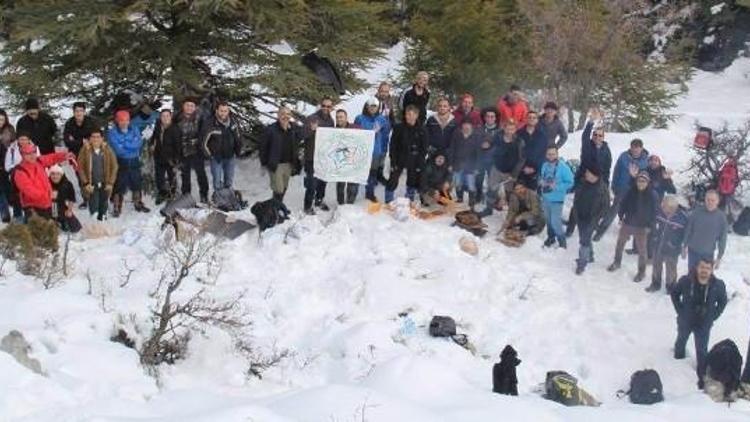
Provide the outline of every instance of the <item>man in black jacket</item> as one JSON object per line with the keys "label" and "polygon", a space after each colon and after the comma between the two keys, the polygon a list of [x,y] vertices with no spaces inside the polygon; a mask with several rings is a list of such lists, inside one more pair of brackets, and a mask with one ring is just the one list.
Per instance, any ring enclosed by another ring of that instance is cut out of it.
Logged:
{"label": "man in black jacket", "polygon": [[614,262],[608,267],[608,271],[613,272],[620,268],[625,245],[632,235],[635,239],[638,254],[638,272],[632,281],[641,282],[645,276],[647,253],[647,239],[649,231],[654,227],[659,202],[657,195],[650,186],[650,179],[646,171],[639,173],[635,183],[625,195],[620,205],[618,214],[622,222],[617,241]]}
{"label": "man in black jacket", "polygon": [[286,107],[280,107],[277,113],[277,121],[267,127],[261,142],[260,158],[261,164],[269,170],[271,188],[275,199],[282,202],[292,175],[300,173],[300,163],[299,150],[303,136],[302,131],[291,124],[291,110]]}
{"label": "man in black jacket", "polygon": [[25,115],[20,118],[17,123],[16,128],[16,133],[29,133],[33,142],[39,149],[41,155],[49,154],[54,152],[55,142],[54,138],[57,134],[58,128],[53,118],[45,112],[40,110],[39,101],[35,98],[28,98],[25,103]]}
{"label": "man in black jacket", "polygon": [[156,124],[151,138],[149,143],[154,161],[155,175],[155,180],[158,193],[156,200],[157,205],[172,199],[176,196],[177,183],[176,176],[176,170],[180,164],[179,141],[179,128],[173,124],[172,110],[166,109],[160,112],[159,120]]}
{"label": "man in black jacket", "polygon": [[424,126],[427,116],[427,109],[430,97],[430,92],[428,88],[429,76],[424,70],[417,73],[415,82],[412,87],[403,93],[401,99],[402,121],[403,123],[405,120],[406,109],[410,104],[417,108],[419,114],[417,122],[419,126]]}
{"label": "man in black jacket", "polygon": [[204,203],[208,203],[208,180],[205,168],[205,161],[204,152],[200,145],[201,127],[202,121],[200,113],[197,109],[197,99],[189,97],[183,101],[181,112],[176,115],[173,122],[177,126],[178,144],[180,148],[181,164],[181,188],[182,194],[191,193],[191,171],[195,171],[197,178],[199,187],[200,201]]}
{"label": "man in black jacket", "polygon": [[502,131],[497,133],[492,143],[492,163],[488,181],[487,198],[485,210],[480,213],[483,216],[488,216],[492,214],[494,208],[501,208],[499,202],[501,198],[507,202],[513,189],[513,182],[517,180],[525,161],[523,154],[524,147],[524,143],[517,135],[515,121],[509,120],[504,125]]}
{"label": "man in black jacket", "polygon": [[728,300],[724,282],[713,275],[713,260],[703,257],[699,262],[695,269],[685,276],[681,277],[676,286],[671,293],[671,299],[677,315],[677,337],[674,348],[674,359],[685,359],[685,347],[690,334],[694,335],[697,362],[698,388],[702,389],[706,372],[708,348],[710,333],[714,321],[718,319],[724,310]]}
{"label": "man in black jacket", "polygon": [[[339,205],[352,204],[355,202],[359,189],[359,184],[347,182],[336,182],[337,201]],[[356,129],[359,127],[350,123],[349,124],[347,111],[343,109],[338,109],[335,114],[335,127],[343,129]]]}
{"label": "man in black jacket", "polygon": [[609,207],[609,189],[607,184],[602,179],[600,169],[596,166],[583,169],[583,180],[576,189],[573,208],[578,225],[579,239],[579,256],[576,262],[576,274],[582,274],[585,270],[586,265],[594,261],[594,255],[592,245],[592,240],[593,234],[598,222]]}
{"label": "man in black jacket", "polygon": [[450,195],[452,175],[444,155],[438,153],[431,157],[421,177],[421,188],[420,192],[423,206],[447,205],[451,199]]}
{"label": "man in black jacket", "polygon": [[[86,114],[86,104],[83,102],[75,102],[73,105],[73,117],[67,120],[64,126],[63,135],[63,141],[68,150],[78,156],[85,142],[87,142],[91,132],[98,126],[94,119]],[[88,207],[85,197],[79,208],[84,209]]]}
{"label": "man in black jacket", "polygon": [[210,167],[214,192],[224,189],[233,189],[233,182],[235,163],[235,156],[240,155],[241,145],[241,138],[238,126],[230,114],[229,104],[223,100],[217,103],[213,118],[207,121],[204,129],[203,144],[206,156],[210,159]]}
{"label": "man in black jacket", "polygon": [[324,211],[330,211],[329,207],[324,201],[327,184],[325,181],[314,176],[315,139],[317,128],[322,127],[330,128],[335,126],[335,122],[331,116],[331,112],[333,108],[333,100],[328,97],[324,97],[320,104],[320,108],[314,113],[307,117],[305,127],[304,152],[304,168],[305,172],[304,183],[305,190],[304,201],[304,212],[310,215],[315,215],[314,205]]}
{"label": "man in black jacket", "polygon": [[406,197],[413,201],[420,185],[420,174],[424,164],[427,151],[427,139],[424,127],[418,123],[419,109],[413,105],[409,105],[406,110],[403,123],[397,125],[393,130],[391,137],[389,150],[391,171],[386,189],[385,202],[390,203],[394,198],[401,174],[405,169],[407,173],[406,186],[407,184]]}

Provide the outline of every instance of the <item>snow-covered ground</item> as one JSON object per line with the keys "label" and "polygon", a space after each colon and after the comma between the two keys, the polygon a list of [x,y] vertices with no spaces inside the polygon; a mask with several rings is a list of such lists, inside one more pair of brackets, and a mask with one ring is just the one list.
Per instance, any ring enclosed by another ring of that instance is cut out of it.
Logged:
{"label": "snow-covered ground", "polygon": [[[645,283],[634,284],[635,257],[627,257],[622,270],[613,275],[604,269],[613,256],[615,229],[596,245],[597,260],[582,277],[573,274],[576,237],[568,250],[541,250],[541,239],[530,239],[522,249],[507,249],[489,235],[479,241],[479,256],[465,255],[457,243],[466,233],[450,226],[450,219],[397,221],[387,214],[368,215],[363,202],[314,217],[301,217],[302,180],[294,178],[288,202],[295,211],[294,220],[265,233],[260,240],[256,231],[220,246],[225,263],[215,288],[220,296],[246,291],[245,305],[251,312],[253,325],[248,331],[261,351],[288,349],[294,354],[258,379],[245,379],[242,359],[233,353],[227,336],[213,330],[193,338],[187,359],[163,368],[159,386],[139,365],[137,353],[109,339],[120,320],[144,321],[161,261],[155,258],[163,246],[158,215],[134,215],[127,204],[126,216],[108,223],[125,233],[99,240],[73,241],[74,275],[65,285],[49,290],[7,265],[0,281],[0,336],[18,328],[30,342],[47,376],[37,376],[0,351],[0,421],[254,421],[258,422],[441,421],[747,421],[750,417],[750,402],[719,405],[695,389],[695,361],[691,343],[686,361],[671,359],[676,317],[666,294],[645,294]],[[632,137],[641,137],[651,152],[661,155],[667,165],[679,170],[688,159],[694,121],[737,123],[750,116],[750,59],[740,59],[722,74],[696,73],[689,92],[674,111],[681,116],[668,130],[646,130],[634,135],[607,135],[614,154],[624,150]],[[750,239],[731,235],[727,257],[717,274],[726,282],[731,301],[712,332],[712,343],[732,337],[744,354],[750,332],[750,276]],[[597,408],[566,408],[541,398],[535,391],[548,370],[568,370],[603,404]],[[616,390],[626,388],[631,373],[642,368],[657,368],[665,387],[666,402],[652,406],[636,406],[615,397]],[[519,351],[519,398],[491,394],[491,369],[504,345],[511,344]],[[452,315],[477,349],[476,356],[449,341],[428,337],[425,327],[434,314]],[[240,165],[237,184],[251,203],[268,197],[267,177],[254,160]],[[402,331],[401,313],[406,311],[417,326],[416,334]],[[393,70],[392,60],[372,70],[372,83]],[[573,134],[562,155],[575,157],[579,148],[578,134]],[[352,97],[344,106],[355,115],[364,101],[364,94]],[[136,270],[126,287],[119,287],[124,263]],[[487,222],[496,229],[502,216],[494,215]],[[92,295],[88,295],[87,272],[93,283]],[[330,204],[335,196],[332,185],[327,193]]]}

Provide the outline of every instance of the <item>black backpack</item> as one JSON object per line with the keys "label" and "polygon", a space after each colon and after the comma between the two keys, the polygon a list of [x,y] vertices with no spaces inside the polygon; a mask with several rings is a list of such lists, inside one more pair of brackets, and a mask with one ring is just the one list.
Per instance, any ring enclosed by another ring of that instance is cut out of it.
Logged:
{"label": "black backpack", "polygon": [[630,385],[630,390],[625,394],[628,394],[632,403],[648,405],[664,401],[663,392],[663,386],[659,374],[653,369],[638,370],[631,376]]}
{"label": "black backpack", "polygon": [[732,228],[734,233],[742,236],[746,236],[750,235],[750,207],[745,207],[740,214],[737,219]]}
{"label": "black backpack", "polygon": [[258,227],[261,232],[276,225],[281,223],[289,218],[290,212],[286,206],[279,200],[273,198],[268,200],[260,202],[256,202],[251,208],[251,211],[255,217]]}
{"label": "black backpack", "polygon": [[446,316],[434,316],[431,321],[429,327],[429,334],[434,337],[451,337],[456,335],[456,324],[454,320],[450,317]]}
{"label": "black backpack", "polygon": [[721,383],[724,387],[724,397],[726,399],[739,388],[742,368],[742,357],[736,344],[731,339],[726,339],[712,346],[707,358],[707,375],[712,379]]}

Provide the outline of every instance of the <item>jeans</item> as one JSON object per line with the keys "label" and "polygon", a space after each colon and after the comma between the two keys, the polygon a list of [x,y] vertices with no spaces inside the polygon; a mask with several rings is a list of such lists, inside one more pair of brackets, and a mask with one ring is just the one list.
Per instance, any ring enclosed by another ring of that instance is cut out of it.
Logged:
{"label": "jeans", "polygon": [[233,185],[233,181],[235,164],[234,158],[226,158],[222,159],[210,158],[210,167],[212,178],[213,189],[216,191],[227,188],[228,189],[232,189]]}
{"label": "jeans", "polygon": [[207,198],[209,189],[207,176],[205,168],[205,160],[197,154],[193,154],[183,158],[181,168],[181,178],[182,184],[181,188],[182,194],[187,194],[191,193],[191,170],[196,172],[199,188],[199,193],[202,198]]}
{"label": "jeans", "polygon": [[157,161],[154,162],[155,172],[155,180],[158,194],[164,197],[171,194],[173,196],[176,191],[177,184],[176,183],[176,176],[175,169],[170,164]]}
{"label": "jeans", "polygon": [[690,272],[697,266],[698,262],[702,259],[709,259],[714,260],[714,252],[708,253],[704,253],[695,251],[691,249],[688,249],[688,271]]}
{"label": "jeans", "polygon": [[677,279],[677,268],[678,256],[671,256],[658,252],[654,256],[652,272],[652,283],[661,285],[662,279],[662,274],[665,268],[666,270],[666,286],[673,286]]}
{"label": "jeans", "polygon": [[307,210],[311,208],[314,200],[315,204],[322,203],[327,185],[326,181],[314,177],[314,171],[311,164],[310,167],[306,166],[305,172],[304,183],[305,190],[304,197],[304,209]]}
{"label": "jeans", "polygon": [[638,272],[641,273],[645,272],[647,256],[647,250],[646,246],[647,242],[647,229],[645,228],[632,226],[626,224],[622,224],[617,240],[614,262],[619,265],[622,261],[622,257],[625,245],[627,243],[631,236],[635,238],[636,245],[636,249],[638,253]]}
{"label": "jeans", "polygon": [[562,214],[563,202],[555,202],[543,201],[542,203],[545,219],[548,225],[547,228],[548,238],[564,239],[565,235],[562,223]]}
{"label": "jeans", "polygon": [[465,189],[472,193],[476,192],[476,177],[474,172],[466,171],[456,171],[453,175],[453,181],[457,192],[461,192],[462,193]]}
{"label": "jeans", "polygon": [[612,223],[617,215],[621,204],[627,192],[623,192],[615,195],[612,203],[605,214],[602,220],[599,224],[596,230],[597,234],[602,235],[607,231],[609,227]]}
{"label": "jeans", "polygon": [[696,352],[697,366],[696,371],[699,381],[703,379],[706,373],[708,349],[708,345],[712,326],[712,322],[692,323],[679,315],[677,319],[678,333],[674,348],[675,358],[683,358],[685,355],[685,347],[690,334],[693,334]]}
{"label": "jeans", "polygon": [[588,263],[593,261],[594,255],[592,245],[592,239],[596,224],[592,221],[580,221],[578,225],[579,239],[579,251],[578,264],[585,268]]}
{"label": "jeans", "polygon": [[357,195],[359,190],[359,184],[353,183],[341,182],[336,183],[337,201],[339,205],[348,204],[353,204],[356,200]]}

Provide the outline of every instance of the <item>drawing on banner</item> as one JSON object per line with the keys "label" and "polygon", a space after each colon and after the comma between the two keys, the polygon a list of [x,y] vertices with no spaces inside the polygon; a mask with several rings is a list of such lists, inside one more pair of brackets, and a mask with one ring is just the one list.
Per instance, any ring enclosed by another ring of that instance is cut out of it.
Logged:
{"label": "drawing on banner", "polygon": [[373,149],[375,132],[370,130],[323,128],[318,128],[315,136],[314,172],[316,177],[327,182],[335,182],[366,183],[370,168]]}

